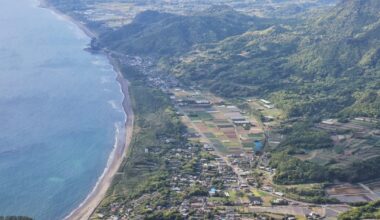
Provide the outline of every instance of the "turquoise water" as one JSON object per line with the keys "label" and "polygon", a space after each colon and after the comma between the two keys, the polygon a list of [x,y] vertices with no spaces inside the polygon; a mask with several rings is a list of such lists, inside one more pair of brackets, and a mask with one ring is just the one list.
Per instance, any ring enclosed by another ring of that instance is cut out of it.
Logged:
{"label": "turquoise water", "polygon": [[47,9],[40,9],[36,0],[0,0],[0,173],[0,215],[26,215],[43,220],[61,219],[81,203],[92,189],[105,167],[115,141],[116,127],[122,127],[125,119],[121,104],[123,97],[118,84],[115,80],[116,74],[104,56],[92,55],[83,50],[90,40],[73,24],[60,18]]}

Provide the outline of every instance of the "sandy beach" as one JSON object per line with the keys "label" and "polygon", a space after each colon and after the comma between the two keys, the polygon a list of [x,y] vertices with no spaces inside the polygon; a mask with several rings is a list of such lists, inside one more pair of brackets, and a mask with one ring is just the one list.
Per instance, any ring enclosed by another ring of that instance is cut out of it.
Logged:
{"label": "sandy beach", "polygon": [[76,20],[70,16],[63,13],[52,6],[46,1],[48,0],[39,0],[39,7],[44,8],[49,10],[66,20],[69,21],[74,24],[82,30],[88,37],[93,38],[95,38],[99,35],[88,28],[81,22],[77,20]]}
{"label": "sandy beach", "polygon": [[[122,105],[127,117],[125,124],[125,139],[121,140],[116,144],[109,157],[107,164],[107,166],[95,186],[85,200],[74,210],[64,219],[68,220],[85,220],[89,219],[104,198],[108,189],[111,185],[114,177],[126,156],[126,152],[132,139],[133,132],[134,116],[128,88],[129,82],[123,76],[118,68],[109,56],[107,57],[117,73],[117,77],[116,79],[119,83],[124,97]],[[48,4],[46,0],[40,0],[40,7],[48,9],[55,13],[64,19],[70,21],[76,25],[87,35],[91,38],[97,37],[97,33],[95,33],[89,29],[82,23],[63,13]]]}
{"label": "sandy beach", "polygon": [[129,82],[125,79],[117,69],[114,70],[118,72],[117,80],[120,84],[124,95],[123,107],[127,115],[125,143],[116,145],[116,147],[111,154],[108,163],[108,165],[103,175],[93,190],[82,204],[69,215],[64,219],[71,220],[86,220],[90,218],[90,217],[103,199],[106,193],[112,182],[114,175],[116,174],[124,159],[129,145],[132,139],[133,129],[134,117],[131,105],[131,102],[128,90],[128,86]]}

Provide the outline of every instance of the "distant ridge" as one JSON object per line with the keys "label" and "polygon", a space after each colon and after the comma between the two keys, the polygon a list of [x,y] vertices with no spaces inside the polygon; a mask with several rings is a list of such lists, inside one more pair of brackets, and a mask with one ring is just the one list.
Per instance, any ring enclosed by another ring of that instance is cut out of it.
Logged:
{"label": "distant ridge", "polygon": [[341,0],[340,3],[325,15],[321,16],[321,18],[317,21],[318,25],[328,29],[329,30],[341,31],[344,33],[352,33],[356,31],[360,31],[363,27],[372,23],[379,21],[380,13],[380,1],[376,0]]}
{"label": "distant ridge", "polygon": [[212,6],[212,7],[193,16],[186,16],[164,13],[153,11],[145,11],[136,16],[132,23],[110,33],[103,34],[100,38],[100,44],[106,45],[112,49],[132,54],[167,55],[172,55],[188,51],[195,44],[215,42],[219,41],[227,37],[244,33],[249,28],[256,28],[255,24],[259,19],[255,17],[251,17],[237,12],[230,7],[226,6]]}

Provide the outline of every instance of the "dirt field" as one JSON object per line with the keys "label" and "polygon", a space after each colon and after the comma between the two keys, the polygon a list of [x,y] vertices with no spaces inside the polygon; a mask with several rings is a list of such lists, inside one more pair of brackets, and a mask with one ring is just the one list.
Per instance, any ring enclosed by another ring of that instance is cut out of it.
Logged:
{"label": "dirt field", "polygon": [[344,184],[331,187],[325,190],[330,197],[335,198],[342,202],[348,203],[361,202],[366,202],[378,200],[380,197],[380,182],[371,182],[373,183],[363,184]]}
{"label": "dirt field", "polygon": [[380,182],[376,182],[372,183],[366,184],[370,189],[378,193],[380,192]]}
{"label": "dirt field", "polygon": [[351,194],[364,194],[368,192],[364,189],[362,187],[350,184],[344,184],[346,185],[341,185],[335,186],[331,188],[330,187],[327,191],[329,195],[337,195],[344,194],[342,195]]}

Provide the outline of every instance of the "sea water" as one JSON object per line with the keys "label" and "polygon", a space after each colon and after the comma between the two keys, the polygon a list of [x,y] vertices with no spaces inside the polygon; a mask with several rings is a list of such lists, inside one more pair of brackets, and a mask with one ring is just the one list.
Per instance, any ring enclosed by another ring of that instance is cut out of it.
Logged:
{"label": "sea water", "polygon": [[105,56],[93,55],[83,50],[90,40],[78,27],[48,10],[40,8],[36,0],[0,0],[0,177],[0,215],[26,215],[36,219],[47,220],[62,219],[82,202],[93,188],[104,169],[114,144],[117,127],[122,127],[126,117],[121,106],[123,96],[115,79],[116,75]]}

